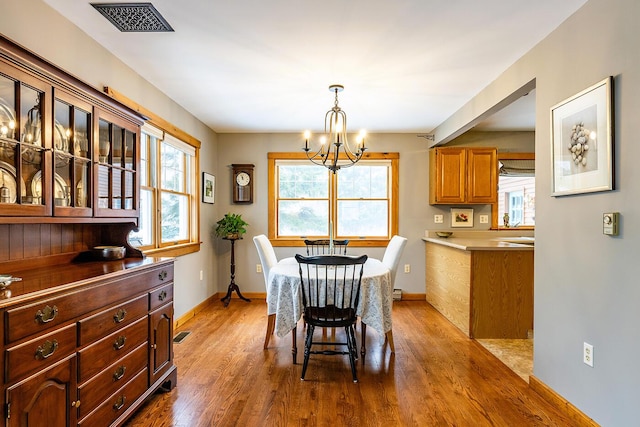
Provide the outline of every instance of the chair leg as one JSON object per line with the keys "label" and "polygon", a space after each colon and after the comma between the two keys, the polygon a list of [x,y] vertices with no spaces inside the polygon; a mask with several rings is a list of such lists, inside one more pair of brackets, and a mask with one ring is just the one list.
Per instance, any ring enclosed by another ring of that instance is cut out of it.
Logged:
{"label": "chair leg", "polygon": [[297,327],[292,328],[292,350],[293,364],[295,365],[297,362]]}
{"label": "chair leg", "polygon": [[313,338],[314,328],[316,328],[312,325],[308,324],[307,329],[305,342],[304,357],[303,365],[301,375],[301,380],[305,381],[304,380],[309,359]]}
{"label": "chair leg", "polygon": [[355,336],[354,325],[349,326],[345,327],[345,331],[347,338],[347,343],[349,359],[354,383],[358,382],[356,367],[357,353],[357,344]]}
{"label": "chair leg", "polygon": [[275,314],[269,314],[268,316],[268,320],[266,334],[264,344],[264,349],[267,349],[270,341],[270,339],[274,332],[275,324]]}
{"label": "chair leg", "polygon": [[385,335],[385,343],[387,343],[388,342],[390,349],[392,353],[395,353],[395,348],[394,344],[392,331],[390,329]]}
{"label": "chair leg", "polygon": [[366,329],[367,325],[363,322],[361,320],[361,353],[362,363],[364,364],[365,360],[366,350]]}

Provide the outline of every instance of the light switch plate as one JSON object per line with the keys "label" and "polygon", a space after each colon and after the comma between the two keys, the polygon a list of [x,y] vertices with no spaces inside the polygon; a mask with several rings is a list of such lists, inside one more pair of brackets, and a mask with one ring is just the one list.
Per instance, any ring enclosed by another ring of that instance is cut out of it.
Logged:
{"label": "light switch plate", "polygon": [[482,224],[487,224],[489,216],[487,215],[479,215],[479,222]]}
{"label": "light switch plate", "polygon": [[614,212],[612,213],[603,213],[603,234],[607,235],[616,236],[619,234],[619,212]]}
{"label": "light switch plate", "polygon": [[444,221],[444,216],[440,214],[436,214],[435,216],[434,214],[434,223],[443,223]]}

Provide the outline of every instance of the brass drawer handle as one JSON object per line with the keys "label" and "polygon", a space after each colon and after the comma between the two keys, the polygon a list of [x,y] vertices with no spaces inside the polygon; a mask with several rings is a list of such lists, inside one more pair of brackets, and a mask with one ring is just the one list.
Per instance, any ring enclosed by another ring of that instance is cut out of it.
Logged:
{"label": "brass drawer handle", "polygon": [[168,273],[164,270],[162,270],[159,274],[159,276],[158,274],[160,280],[165,280],[168,275]]}
{"label": "brass drawer handle", "polygon": [[125,344],[126,340],[126,337],[124,336],[119,336],[114,343],[113,346],[115,350],[119,350],[123,348]]}
{"label": "brass drawer handle", "polygon": [[43,360],[49,357],[54,354],[54,353],[58,347],[58,341],[54,339],[55,340],[51,341],[47,340],[43,345],[37,347],[35,354],[35,360]]}
{"label": "brass drawer handle", "polygon": [[158,297],[160,301],[164,301],[167,297],[167,292],[163,290],[163,292],[162,290]]}
{"label": "brass drawer handle", "polygon": [[38,310],[35,316],[36,323],[44,324],[50,322],[55,319],[58,313],[58,309],[57,306],[50,307],[48,304],[43,310]]}
{"label": "brass drawer handle", "polygon": [[81,404],[81,402],[82,401],[78,400],[71,403],[71,405],[72,407],[79,408]]}
{"label": "brass drawer handle", "polygon": [[122,365],[118,367],[114,373],[113,376],[114,381],[117,381],[123,378],[124,375],[126,370],[126,366]]}
{"label": "brass drawer handle", "polygon": [[123,309],[118,310],[114,316],[113,316],[115,324],[116,323],[120,323],[124,320],[127,313],[126,309],[122,308]]}
{"label": "brass drawer handle", "polygon": [[118,398],[113,406],[113,409],[117,411],[118,411],[124,407],[126,400],[126,396],[122,395],[118,397]]}

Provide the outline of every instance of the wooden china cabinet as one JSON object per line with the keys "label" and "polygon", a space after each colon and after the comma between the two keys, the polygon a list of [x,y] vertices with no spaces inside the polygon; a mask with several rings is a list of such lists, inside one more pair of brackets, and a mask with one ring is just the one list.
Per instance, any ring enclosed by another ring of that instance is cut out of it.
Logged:
{"label": "wooden china cabinet", "polygon": [[[41,58],[0,36],[0,274],[20,278],[4,288],[0,282],[1,379],[4,395],[4,425],[91,426],[121,425],[156,389],[169,390],[176,386],[177,374],[173,359],[173,259],[146,257],[127,242],[129,232],[137,227],[139,219],[139,142],[142,117],[102,92],[73,77]],[[105,261],[94,258],[90,249],[99,245],[117,245],[126,247],[125,259]]]}

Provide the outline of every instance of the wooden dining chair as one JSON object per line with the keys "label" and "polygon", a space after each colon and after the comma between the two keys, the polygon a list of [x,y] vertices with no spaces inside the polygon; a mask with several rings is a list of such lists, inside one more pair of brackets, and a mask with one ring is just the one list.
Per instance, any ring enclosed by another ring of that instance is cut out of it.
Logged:
{"label": "wooden dining chair", "polygon": [[333,240],[333,254],[330,253],[330,239],[321,239],[319,240],[303,240],[306,246],[307,252],[307,256],[326,255],[347,255],[347,247],[349,243],[349,240]]}
{"label": "wooden dining chair", "polygon": [[[296,255],[299,267],[304,320],[307,326],[305,341],[304,358],[301,377],[304,381],[310,354],[341,355],[348,355],[354,382],[358,382],[356,369],[357,351],[357,346],[355,334],[355,326],[357,319],[356,312],[360,296],[360,290],[364,265],[367,259],[367,255],[355,257],[346,256],[324,255],[307,257]],[[316,327],[344,328],[345,336],[345,341],[315,341],[313,335]],[[318,350],[314,350],[314,346],[330,346]],[[346,347],[344,351],[336,350],[339,346]]]}

